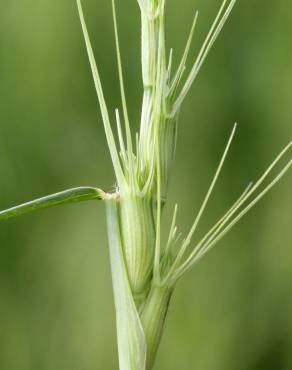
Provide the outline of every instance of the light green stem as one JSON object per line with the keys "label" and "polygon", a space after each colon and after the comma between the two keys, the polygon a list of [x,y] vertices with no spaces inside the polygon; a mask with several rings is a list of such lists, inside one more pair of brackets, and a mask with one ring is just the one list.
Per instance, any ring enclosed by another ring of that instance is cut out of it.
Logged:
{"label": "light green stem", "polygon": [[108,233],[114,295],[116,314],[117,336],[118,341],[119,363],[120,370],[151,370],[153,366],[156,354],[160,341],[172,291],[168,286],[158,286],[153,282],[148,294],[140,304],[138,308],[134,298],[134,294],[129,281],[127,267],[126,259],[124,255],[124,242],[121,231],[120,199],[114,197],[106,199]]}
{"label": "light green stem", "polygon": [[107,211],[107,220],[110,255],[114,296],[116,315],[117,335],[119,359],[119,370],[145,370],[146,356],[146,349],[145,336],[133,297],[127,274],[123,251],[123,245],[121,235],[118,204],[118,200],[114,199],[110,199],[106,201]]}

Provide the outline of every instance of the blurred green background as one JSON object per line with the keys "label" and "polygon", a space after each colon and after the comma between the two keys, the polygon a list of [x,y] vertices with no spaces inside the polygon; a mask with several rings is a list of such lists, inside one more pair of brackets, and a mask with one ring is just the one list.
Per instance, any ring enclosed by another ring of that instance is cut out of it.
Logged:
{"label": "blurred green background", "polygon": [[[114,180],[74,0],[10,0],[0,2],[0,209],[49,193],[80,185],[95,185],[108,190],[112,187]],[[208,186],[234,122],[239,121],[239,130],[210,206],[201,226],[202,232],[217,219],[251,180],[255,180],[292,136],[292,30],[290,1],[240,0],[186,101],[181,115],[178,147],[166,215],[166,220],[175,201],[179,202],[179,224],[183,232],[187,230]],[[103,204],[98,203],[84,203],[32,214],[0,223],[0,370],[98,370],[117,369],[114,314]],[[156,366],[156,370],[292,370],[292,204],[291,193],[292,171],[179,285],[173,299]],[[83,0],[84,8],[106,94],[111,110],[120,105],[110,4],[110,0]],[[118,13],[128,98],[133,126],[137,127],[141,99],[139,11],[135,0],[117,0]],[[167,47],[174,47],[176,63],[181,55],[194,11],[200,9],[199,25],[192,54],[193,58],[220,4],[220,0],[167,0]]]}

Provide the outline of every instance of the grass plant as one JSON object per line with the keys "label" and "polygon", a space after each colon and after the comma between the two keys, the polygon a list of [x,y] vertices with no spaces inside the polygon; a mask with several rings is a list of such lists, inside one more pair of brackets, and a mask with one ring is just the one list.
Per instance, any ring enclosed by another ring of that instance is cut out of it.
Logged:
{"label": "grass plant", "polygon": [[194,245],[192,241],[204,215],[227,156],[237,128],[235,123],[211,183],[187,235],[182,237],[176,225],[178,206],[174,206],[167,242],[163,243],[161,237],[161,220],[166,201],[172,164],[175,154],[179,114],[181,107],[212,47],[235,5],[235,0],[224,0],[191,68],[187,68],[188,57],[198,20],[198,12],[195,13],[193,22],[180,63],[174,71],[173,62],[173,50],[167,51],[165,39],[165,0],[137,0],[141,13],[141,61],[143,89],[140,129],[134,136],[125,91],[115,1],[112,0],[113,20],[122,108],[115,111],[116,127],[114,131],[105,99],[100,76],[93,52],[80,0],[77,0],[77,5],[105,132],[116,180],[115,191],[107,192],[95,187],[78,187],[32,201],[0,212],[0,219],[5,219],[36,210],[74,202],[97,200],[104,202],[106,207],[109,245],[116,316],[119,363],[120,370],[149,370],[153,368],[172,294],[178,281],[217,244],[258,201],[277,184],[292,165],[291,153],[285,166],[267,183],[267,179],[281,159],[291,151],[292,141],[285,147],[257,181],[250,183],[213,227]]}

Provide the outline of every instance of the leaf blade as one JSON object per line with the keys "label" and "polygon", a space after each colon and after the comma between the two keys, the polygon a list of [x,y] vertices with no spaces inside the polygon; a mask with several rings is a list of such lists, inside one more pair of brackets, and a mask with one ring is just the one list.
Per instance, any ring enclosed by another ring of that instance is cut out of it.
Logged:
{"label": "leaf blade", "polygon": [[33,200],[7,209],[0,212],[0,220],[6,219],[18,216],[38,210],[43,209],[49,208],[65,204],[82,202],[83,201],[98,199],[100,200],[104,198],[104,193],[102,190],[92,187],[77,187],[56,193]]}

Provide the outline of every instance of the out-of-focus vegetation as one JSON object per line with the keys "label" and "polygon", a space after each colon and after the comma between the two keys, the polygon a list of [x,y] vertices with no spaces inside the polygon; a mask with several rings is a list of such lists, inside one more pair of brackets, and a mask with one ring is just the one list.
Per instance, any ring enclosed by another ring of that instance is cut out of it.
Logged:
{"label": "out-of-focus vegetation", "polygon": [[[93,185],[108,189],[113,185],[113,177],[91,76],[74,1],[10,0],[0,4],[0,123],[0,209],[29,199],[77,185]],[[103,204],[92,202],[52,209],[0,223],[0,370],[100,370],[117,368],[114,316]],[[178,149],[170,191],[169,203],[179,202],[179,223],[184,231],[188,228],[208,186],[234,121],[240,122],[237,137],[202,226],[204,230],[223,212],[250,181],[256,178],[292,136],[292,90],[291,3],[287,0],[272,1],[239,1],[230,19],[200,74],[181,114]],[[292,219],[291,172],[285,179],[181,283],[175,294],[158,358],[157,369],[178,370],[292,370]],[[84,0],[84,7],[107,97],[112,109],[120,105],[110,4],[108,0]],[[141,91],[139,36],[139,12],[135,0],[124,0],[117,3],[128,99],[133,126],[138,126]],[[184,5],[168,0],[168,46],[173,47],[176,62],[181,54],[194,11],[199,8],[200,15],[193,57],[220,4],[220,0],[181,0]],[[170,215],[170,204],[165,216]]]}

